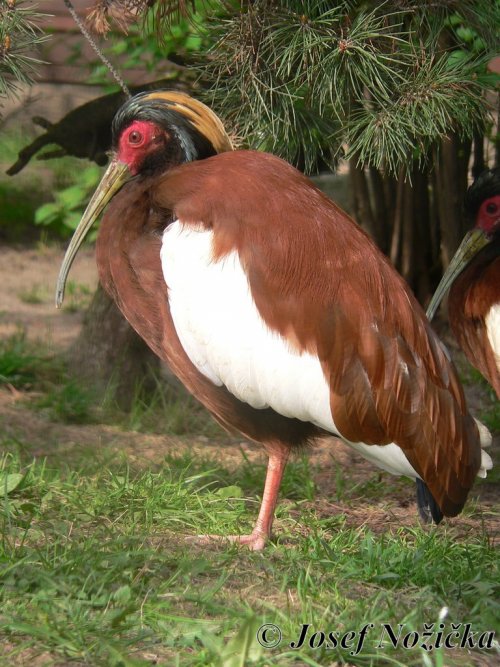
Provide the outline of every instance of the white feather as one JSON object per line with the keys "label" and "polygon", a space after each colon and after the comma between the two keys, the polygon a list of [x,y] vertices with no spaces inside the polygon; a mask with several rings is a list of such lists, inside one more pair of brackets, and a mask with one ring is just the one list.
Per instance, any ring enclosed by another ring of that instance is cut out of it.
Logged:
{"label": "white feather", "polygon": [[413,468],[407,458],[403,451],[397,444],[393,443],[385,445],[367,445],[363,443],[357,443],[349,442],[348,444],[361,454],[365,458],[379,467],[388,472],[397,475],[405,475],[414,478],[420,477]]}
{"label": "white feather", "polygon": [[500,369],[500,304],[497,304],[491,307],[485,319],[488,339],[493,350],[497,367]]}
{"label": "white feather", "polygon": [[482,478],[486,478],[488,470],[492,469],[493,463],[491,458],[484,448],[490,447],[492,443],[492,435],[485,425],[475,418],[475,421],[479,431],[481,447],[481,461],[479,470],[477,476]]}
{"label": "white feather", "polygon": [[[331,412],[329,387],[318,359],[309,353],[298,354],[280,335],[270,330],[262,319],[252,298],[247,278],[235,251],[216,263],[213,258],[213,236],[211,231],[186,225],[176,220],[164,232],[161,254],[163,273],[167,286],[172,317],[182,346],[197,369],[218,386],[225,385],[233,395],[257,409],[270,407],[280,414],[310,422],[340,437]],[[348,442],[362,455],[385,470],[397,475],[418,476],[399,446],[394,443],[380,446]]]}

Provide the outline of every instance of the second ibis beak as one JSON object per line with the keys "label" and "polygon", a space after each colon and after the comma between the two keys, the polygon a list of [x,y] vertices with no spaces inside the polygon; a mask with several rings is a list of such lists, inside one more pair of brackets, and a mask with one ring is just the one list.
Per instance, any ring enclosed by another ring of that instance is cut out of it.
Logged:
{"label": "second ibis beak", "polygon": [[56,290],[56,307],[60,308],[64,298],[65,286],[68,274],[74,259],[84,239],[95,221],[101,214],[113,196],[132,176],[127,165],[114,159],[110,164],[89,203],[75,231],[65,254],[59,273]]}
{"label": "second ibis beak", "polygon": [[453,283],[456,278],[470,262],[478,252],[488,244],[491,240],[482,230],[475,228],[466,234],[452,259],[437,288],[426,311],[429,322],[433,317],[444,296]]}

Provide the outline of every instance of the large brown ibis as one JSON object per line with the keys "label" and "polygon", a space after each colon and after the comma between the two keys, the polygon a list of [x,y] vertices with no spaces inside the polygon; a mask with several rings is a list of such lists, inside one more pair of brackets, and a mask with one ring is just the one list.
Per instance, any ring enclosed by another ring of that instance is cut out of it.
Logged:
{"label": "large brown ibis", "polygon": [[460,346],[469,360],[489,382],[500,400],[500,168],[483,172],[468,189],[465,201],[465,214],[475,225],[464,238],[443,276],[428,308],[428,315],[431,320],[446,292],[449,288],[448,315],[451,328]]}
{"label": "large brown ibis", "polygon": [[418,479],[421,511],[439,521],[443,515],[454,516],[460,512],[476,475],[484,476],[492,461],[481,449],[488,439],[467,410],[461,386],[448,355],[410,290],[369,237],[341,210],[296,169],[272,155],[251,151],[234,151],[222,125],[210,109],[188,96],[165,91],[137,95],[121,107],[113,122],[113,158],[72,239],[62,265],[57,290],[57,305],[62,303],[66,275],[87,230],[106,207],[96,248],[100,279],[132,326],[222,425],[264,445],[269,459],[261,508],[253,533],[226,538],[261,550],[269,537],[281,479],[289,454],[325,434],[335,434],[385,471]]}

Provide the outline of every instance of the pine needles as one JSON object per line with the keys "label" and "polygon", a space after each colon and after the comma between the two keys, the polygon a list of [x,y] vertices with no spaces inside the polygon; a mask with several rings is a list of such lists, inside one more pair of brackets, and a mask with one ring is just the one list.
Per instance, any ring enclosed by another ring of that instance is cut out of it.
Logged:
{"label": "pine needles", "polygon": [[[201,67],[202,77],[208,86],[207,102],[215,107],[249,146],[272,151],[310,172],[326,163],[333,165],[342,155],[396,174],[412,158],[425,159],[431,145],[448,133],[457,132],[470,136],[475,128],[485,123],[488,112],[483,96],[485,85],[481,73],[485,72],[493,33],[500,17],[499,3],[467,1],[460,4],[450,0],[446,2],[366,3],[347,1],[332,3],[314,0],[272,2],[262,0],[248,4],[221,20],[219,16],[207,25],[214,46]],[[477,36],[480,49],[461,43],[451,28],[450,17],[463,22],[466,15],[468,29]]]}
{"label": "pine needles", "polygon": [[32,84],[38,61],[33,55],[33,48],[48,38],[36,23],[44,16],[35,12],[31,6],[24,6],[26,2],[11,0],[0,0],[0,98],[15,95],[22,84]]}
{"label": "pine needles", "polygon": [[365,104],[351,114],[345,129],[349,146],[347,157],[356,157],[360,164],[366,163],[381,168],[386,168],[393,173],[410,157],[424,160],[431,146],[439,139],[451,132],[467,135],[475,126],[483,123],[485,106],[482,87],[477,80],[477,70],[484,62],[472,59],[459,64],[445,55],[436,61],[426,60],[389,98],[382,95],[372,97],[369,104]]}

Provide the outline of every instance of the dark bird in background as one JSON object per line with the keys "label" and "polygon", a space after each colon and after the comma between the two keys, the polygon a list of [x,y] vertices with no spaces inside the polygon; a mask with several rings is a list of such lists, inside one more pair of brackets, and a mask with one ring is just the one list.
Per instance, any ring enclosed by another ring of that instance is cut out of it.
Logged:
{"label": "dark bird in background", "polygon": [[463,240],[445,272],[428,308],[428,316],[431,320],[445,294],[449,288],[448,315],[451,328],[461,348],[469,360],[489,382],[500,400],[500,168],[483,172],[468,189],[465,201],[465,212],[473,227]]}
{"label": "dark bird in background", "polygon": [[481,449],[490,434],[469,415],[459,380],[447,353],[407,285],[367,235],[349,217],[298,171],[273,155],[251,151],[234,151],[218,117],[209,109],[189,96],[165,91],[138,95],[124,104],[113,121],[113,158],[71,241],[62,264],[57,289],[57,306],[62,302],[67,274],[85,234],[107,205],[96,248],[100,280],[136,331],[222,425],[264,445],[269,460],[261,508],[252,534],[226,538],[261,550],[270,534],[281,479],[289,454],[327,433],[338,436],[383,470],[418,479],[425,494],[419,496],[424,516],[455,516],[461,511],[476,475],[484,476],[492,461]]}
{"label": "dark bird in background", "polygon": [[[18,153],[18,160],[5,172],[11,176],[19,173],[38,152],[50,144],[60,146],[37,156],[37,160],[46,160],[70,155],[75,157],[89,159],[101,166],[105,165],[109,159],[107,153],[111,147],[111,123],[117,111],[122,105],[126,99],[125,92],[120,91],[98,97],[70,111],[55,124],[42,117],[36,116],[32,118],[33,123],[47,130],[35,139]],[[164,87],[166,80],[159,80],[140,87],[130,88],[134,93]]]}

